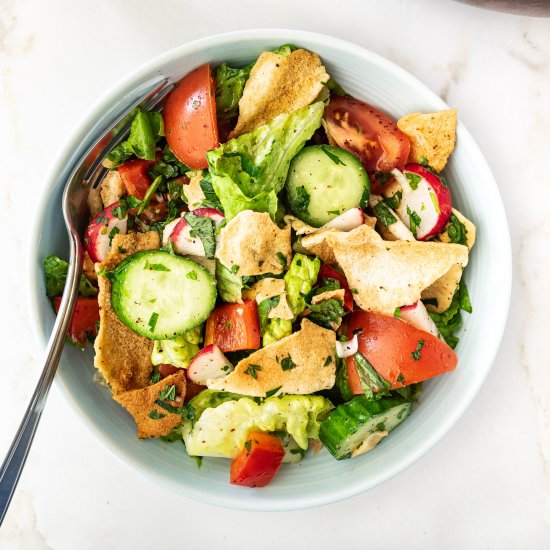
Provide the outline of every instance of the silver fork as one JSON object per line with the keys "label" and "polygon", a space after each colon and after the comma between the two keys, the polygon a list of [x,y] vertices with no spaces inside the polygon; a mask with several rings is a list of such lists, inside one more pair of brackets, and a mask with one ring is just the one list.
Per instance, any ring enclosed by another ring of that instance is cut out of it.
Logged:
{"label": "silver fork", "polygon": [[149,110],[160,110],[164,99],[174,85],[167,78],[157,78],[140,87],[144,91],[130,105],[112,119],[108,128],[80,160],[76,165],[66,182],[62,200],[62,209],[70,243],[70,260],[64,292],[55,324],[48,343],[45,365],[27,409],[10,448],[0,469],[0,525],[1,525],[12,498],[23,468],[37,428],[51,384],[54,378],[63,349],[69,324],[75,304],[82,270],[84,250],[81,239],[89,219],[88,197],[90,189],[98,187],[107,170],[102,166],[102,162],[109,151],[126,138],[130,128],[132,111],[137,107]]}

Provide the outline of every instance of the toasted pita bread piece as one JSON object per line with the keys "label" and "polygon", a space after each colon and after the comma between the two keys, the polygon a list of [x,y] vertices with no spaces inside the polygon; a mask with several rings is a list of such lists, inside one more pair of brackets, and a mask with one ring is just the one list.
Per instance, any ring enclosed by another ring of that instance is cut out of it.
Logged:
{"label": "toasted pita bread piece", "polygon": [[268,314],[268,318],[279,318],[289,320],[294,319],[294,315],[290,306],[287,301],[285,280],[281,279],[271,278],[264,278],[257,282],[249,289],[243,290],[243,298],[248,300],[253,299],[259,304],[266,299],[279,296],[279,301],[278,305],[270,310]]}
{"label": "toasted pita bread piece", "polygon": [[170,412],[155,403],[161,393],[170,389],[174,384],[177,401],[160,399],[175,407],[181,407],[185,398],[186,388],[186,372],[182,369],[177,372],[164,378],[155,384],[139,389],[122,392],[114,396],[115,400],[124,407],[133,416],[137,426],[137,434],[139,438],[159,437],[168,433],[182,422],[181,415]]}
{"label": "toasted pita bread piece", "polygon": [[[422,299],[431,302],[426,304],[427,309],[437,313],[441,313],[447,310],[451,303],[455,292],[461,279],[463,270],[459,264],[451,268],[445,275],[435,282],[422,292]],[[468,249],[472,248],[475,242],[476,233],[476,229],[475,225],[458,211],[454,208],[452,212],[464,226],[466,230],[466,237]],[[440,235],[439,238],[442,242],[451,242],[448,233],[449,224]]]}
{"label": "toasted pita bread piece", "polygon": [[428,287],[422,291],[421,298],[425,303],[426,309],[438,313],[442,313],[447,310],[450,306],[454,295],[462,276],[463,268],[459,263],[450,268],[448,272]]}
{"label": "toasted pita bread piece", "polygon": [[299,49],[286,56],[270,52],[263,52],[259,57],[253,68],[247,81],[241,98],[239,102],[239,118],[236,126],[229,136],[230,139],[251,131],[283,113],[288,113],[308,105],[315,100],[330,77],[326,72],[318,55],[305,50]]}
{"label": "toasted pita bread piece", "polygon": [[330,263],[336,263],[336,259],[332,248],[327,239],[328,235],[333,235],[343,233],[339,230],[333,228],[320,231],[302,238],[301,244],[304,249],[310,253],[315,255],[325,262]]}
{"label": "toasted pita bread piece", "polygon": [[410,145],[409,162],[420,162],[424,156],[430,166],[439,172],[444,168],[450,155],[454,150],[456,139],[457,113],[455,109],[426,114],[418,113],[412,113],[398,120],[397,127],[410,138]]}
{"label": "toasted pita bread piece", "polygon": [[335,380],[335,331],[322,328],[306,319],[302,319],[301,330],[255,352],[237,364],[235,370],[224,378],[208,381],[207,385],[210,389],[230,391],[244,395],[264,397],[267,392],[280,388],[276,393],[299,394],[308,394],[333,387]]}
{"label": "toasted pita bread piece", "polygon": [[432,242],[408,241],[385,241],[371,228],[365,225],[350,232],[344,233],[330,233],[326,238],[328,244],[332,247],[337,262],[343,270],[354,295],[354,299],[361,309],[393,316],[395,308],[418,301],[422,291],[446,273],[454,264],[466,265],[468,260],[468,248],[462,245]]}
{"label": "toasted pita bread piece", "polygon": [[83,264],[83,274],[91,281],[97,281],[97,275],[95,269],[95,265],[87,251],[86,251],[84,255]]}
{"label": "toasted pita bread piece", "polygon": [[100,186],[100,193],[104,208],[120,200],[120,198],[126,194],[126,189],[118,171],[114,170],[108,172],[106,176],[103,179]]}
{"label": "toasted pita bread piece", "polygon": [[342,303],[344,302],[345,294],[345,289],[337,289],[335,290],[327,291],[316,295],[312,297],[311,302],[313,304],[317,304],[321,302],[326,300],[333,299],[340,301]]}
{"label": "toasted pita bread piece", "polygon": [[204,193],[200,185],[200,183],[204,177],[203,171],[201,170],[188,172],[187,175],[190,179],[188,184],[183,185],[183,190],[188,203],[189,210],[193,210],[199,207],[205,199]]}
{"label": "toasted pita bread piece", "polygon": [[[152,367],[151,354],[153,347],[153,341],[137,334],[119,320],[111,305],[111,282],[104,276],[98,275],[99,292],[98,297],[100,313],[100,328],[94,344],[95,352],[94,365],[102,374],[111,387],[113,394],[125,391],[144,388],[149,385]],[[158,232],[152,231],[147,233],[118,234],[113,237],[111,255],[102,263],[96,264],[96,272],[100,272],[103,268],[111,270],[127,257],[141,250],[158,249],[160,244]]]}
{"label": "toasted pita bread piece", "polygon": [[242,276],[262,275],[266,273],[281,274],[290,262],[292,253],[291,244],[291,234],[290,225],[281,230],[271,219],[268,213],[261,213],[247,210],[241,212],[230,221],[220,232],[217,245],[216,256],[225,267],[234,269],[237,275]]}
{"label": "toasted pita bread piece", "polygon": [[[476,235],[476,229],[475,225],[462,214],[457,210],[453,208],[452,212],[456,217],[464,226],[466,230],[466,239],[468,248],[471,249],[475,243]],[[450,225],[448,223],[443,232],[439,235],[439,239],[443,242],[450,242],[450,238],[448,234],[448,229]]]}

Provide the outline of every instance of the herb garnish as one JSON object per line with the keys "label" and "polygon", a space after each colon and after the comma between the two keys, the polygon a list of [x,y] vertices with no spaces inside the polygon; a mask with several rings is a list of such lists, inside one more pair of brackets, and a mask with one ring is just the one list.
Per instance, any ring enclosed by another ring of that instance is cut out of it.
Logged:
{"label": "herb garnish", "polygon": [[329,150],[327,146],[321,144],[320,148],[324,154],[325,153],[335,164],[339,165],[343,165],[346,166],[346,164],[335,154],[330,151]]}
{"label": "herb garnish", "polygon": [[146,260],[144,267],[145,270],[170,272],[170,269],[163,264],[155,263],[151,263],[150,264],[148,260]]}
{"label": "herb garnish", "polygon": [[281,386],[274,388],[273,389],[266,392],[266,396],[264,397],[268,398],[273,396],[283,387]]}
{"label": "herb garnish", "polygon": [[390,210],[388,206],[384,200],[378,202],[374,207],[374,211],[377,217],[384,226],[388,227],[396,223],[397,219]]}
{"label": "herb garnish", "polygon": [[215,229],[214,221],[210,218],[205,216],[199,216],[195,215],[191,212],[184,213],[184,218],[196,233],[203,245],[206,258],[213,258],[216,250]]}
{"label": "herb garnish", "polygon": [[158,397],[160,400],[175,401],[176,397],[176,388],[175,384],[171,384],[173,385],[167,385],[159,392]]}
{"label": "herb garnish", "polygon": [[257,371],[261,371],[262,369],[260,365],[252,364],[250,364],[244,372],[246,374],[250,375],[252,378],[257,379]]}
{"label": "herb garnish", "polygon": [[160,413],[155,409],[154,409],[149,412],[148,417],[152,419],[161,419],[165,417],[166,415],[162,413]]}
{"label": "herb garnish", "polygon": [[281,264],[284,270],[287,266],[287,259],[283,253],[282,252],[278,252],[277,251],[276,256],[278,260]]}
{"label": "herb garnish", "polygon": [[148,322],[148,324],[150,331],[154,331],[159,315],[157,312],[153,312]]}
{"label": "herb garnish", "polygon": [[413,352],[411,352],[411,355],[414,360],[417,361],[421,359],[421,351],[425,343],[425,340],[421,339],[420,339],[417,344],[416,350]]}
{"label": "herb garnish", "polygon": [[290,355],[288,355],[288,357],[283,358],[281,361],[281,367],[283,371],[287,371],[292,369],[296,367],[297,366],[292,359]]}
{"label": "herb garnish", "polygon": [[412,190],[416,190],[418,188],[418,184],[422,181],[422,177],[414,173],[408,172],[406,172],[404,173],[409,182],[410,186]]}
{"label": "herb garnish", "polygon": [[417,229],[420,225],[421,223],[421,219],[417,212],[416,212],[412,210],[407,205],[407,213],[409,217],[409,222],[410,230],[416,238],[417,234]]}
{"label": "herb garnish", "polygon": [[190,279],[191,280],[195,280],[195,282],[198,278],[197,274],[193,269],[186,274],[186,278]]}

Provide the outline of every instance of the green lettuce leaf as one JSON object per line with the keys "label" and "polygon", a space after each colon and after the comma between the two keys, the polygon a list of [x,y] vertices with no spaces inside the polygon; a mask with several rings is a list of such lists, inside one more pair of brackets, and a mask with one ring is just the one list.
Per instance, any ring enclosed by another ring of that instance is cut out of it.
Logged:
{"label": "green lettuce leaf", "polygon": [[[311,291],[313,286],[316,282],[321,263],[318,258],[310,258],[302,254],[298,253],[294,255],[288,270],[284,277],[286,297],[294,315],[294,319],[303,312],[306,306],[306,302],[305,298]],[[262,326],[262,342],[264,346],[268,345],[285,337],[292,333],[292,320],[286,320],[278,318],[266,320]],[[269,312],[269,310],[277,304],[271,304],[271,307],[266,306],[265,318]],[[260,320],[262,320],[262,305],[265,301],[259,305]]]}
{"label": "green lettuce leaf", "polygon": [[317,277],[320,269],[321,263],[317,257],[313,258],[298,253],[293,256],[289,269],[284,277],[287,300],[293,311],[296,318],[306,308],[306,302],[305,298],[311,291],[317,280]]}
{"label": "green lettuce leaf", "polygon": [[[49,298],[62,295],[66,281],[69,264],[65,261],[56,256],[52,255],[47,257],[43,261],[43,265],[45,278],[46,294]],[[81,275],[78,294],[84,297],[92,297],[97,295],[97,290],[85,275]]]}
{"label": "green lettuce leaf", "polygon": [[175,339],[171,340],[155,340],[151,357],[152,365],[170,364],[180,368],[187,368],[193,358],[199,351],[199,345],[202,341],[201,326],[194,329]]}
{"label": "green lettuce leaf", "polygon": [[277,196],[284,185],[291,160],[303,147],[320,125],[324,107],[323,102],[319,102],[287,114],[282,114],[253,131],[235,138],[206,154],[212,179],[213,188],[221,203],[228,221],[244,210],[252,210],[260,212],[267,212],[274,218],[277,210],[278,202]]}
{"label": "green lettuce leaf", "polygon": [[259,403],[250,398],[244,397],[237,400],[229,400],[213,408],[205,408],[197,421],[196,412],[192,428],[190,420],[183,420],[182,433],[187,452],[193,456],[236,457],[242,449],[250,432],[256,431],[269,432],[284,431],[293,437],[296,442],[303,450],[308,447],[308,438],[318,438],[320,423],[334,406],[330,401],[320,396],[311,396],[289,395],[280,398],[276,397],[268,398]]}
{"label": "green lettuce leaf", "polygon": [[242,277],[234,274],[220,262],[216,259],[216,280],[218,292],[223,301],[231,303],[238,302],[241,298],[241,293],[243,286]]}
{"label": "green lettuce leaf", "polygon": [[110,168],[115,168],[133,156],[147,160],[154,160],[156,148],[157,139],[164,136],[164,128],[162,116],[159,112],[150,112],[142,110],[138,110],[132,122],[129,134],[128,139],[120,144],[110,151],[106,158]]}

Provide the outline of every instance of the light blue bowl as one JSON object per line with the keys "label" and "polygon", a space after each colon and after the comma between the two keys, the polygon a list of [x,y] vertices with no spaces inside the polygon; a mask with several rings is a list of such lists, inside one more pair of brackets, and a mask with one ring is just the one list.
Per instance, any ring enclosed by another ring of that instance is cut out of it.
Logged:
{"label": "light blue bowl", "polygon": [[[484,381],[498,349],[506,321],[511,287],[511,253],[507,223],[500,195],[487,163],[466,128],[459,122],[456,149],[445,172],[451,188],[454,204],[477,224],[478,238],[465,273],[474,309],[473,315],[465,317],[458,347],[459,363],[457,370],[426,383],[422,400],[411,417],[370,453],[351,460],[337,462],[324,450],[317,457],[308,456],[300,465],[284,467],[271,485],[259,491],[229,485],[229,460],[205,458],[201,470],[184,454],[182,445],[138,440],[133,420],[111,397],[109,392],[93,381],[94,370],[91,350],[83,352],[67,346],[56,379],[58,386],[82,420],[115,455],[142,474],[177,493],[212,504],[247,510],[288,510],[316,506],[349,497],[371,488],[395,475],[427,452],[452,426],[468,406]],[[42,259],[52,253],[68,258],[68,242],[60,208],[63,182],[76,161],[101,133],[113,113],[121,111],[135,97],[141,95],[138,88],[156,75],[166,75],[176,80],[201,64],[227,62],[236,65],[248,63],[263,51],[289,42],[319,53],[329,72],[349,93],[380,108],[396,118],[411,112],[429,112],[448,108],[446,104],[421,82],[399,67],[362,47],[328,36],[292,30],[255,30],[218,35],[181,46],[151,61],[119,82],[90,109],[64,146],[50,175],[42,197],[41,214],[35,225],[30,251],[29,277],[32,319],[39,339],[45,346],[54,322],[54,313],[45,295],[41,265]]]}

